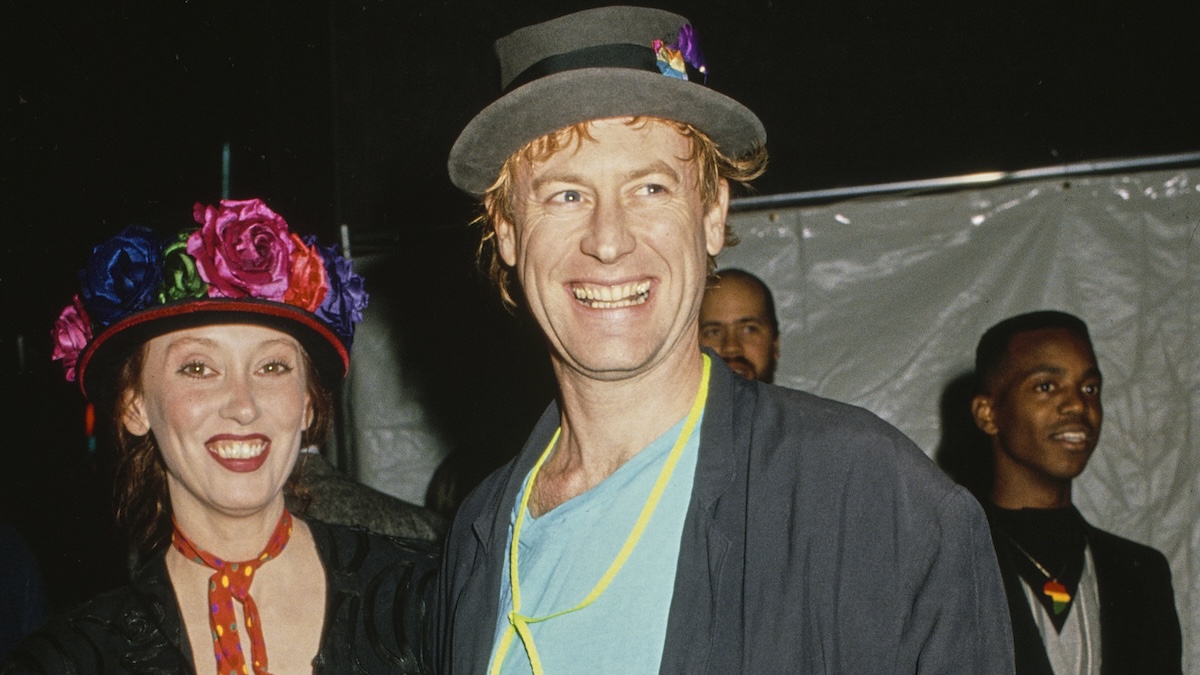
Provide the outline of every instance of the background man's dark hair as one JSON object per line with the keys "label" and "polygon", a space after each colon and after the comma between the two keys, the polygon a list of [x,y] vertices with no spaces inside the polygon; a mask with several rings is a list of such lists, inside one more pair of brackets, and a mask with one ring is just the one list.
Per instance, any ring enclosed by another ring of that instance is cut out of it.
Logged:
{"label": "background man's dark hair", "polygon": [[1083,320],[1069,313],[1051,310],[1043,310],[1013,316],[994,325],[985,332],[978,343],[976,351],[975,370],[978,391],[984,391],[992,381],[1004,361],[1012,338],[1021,333],[1045,329],[1064,329],[1084,339],[1090,347],[1092,345],[1087,325]]}
{"label": "background man's dark hair", "polygon": [[736,268],[727,268],[716,271],[715,275],[719,279],[735,278],[745,280],[758,288],[764,300],[767,316],[774,336],[779,336],[779,327],[774,298],[770,288],[758,277],[744,270]]}

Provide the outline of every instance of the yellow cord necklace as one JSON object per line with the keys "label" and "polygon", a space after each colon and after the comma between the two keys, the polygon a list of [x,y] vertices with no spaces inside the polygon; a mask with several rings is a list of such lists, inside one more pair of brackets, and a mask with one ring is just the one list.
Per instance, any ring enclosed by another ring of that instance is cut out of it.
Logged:
{"label": "yellow cord necklace", "polygon": [[510,578],[512,609],[508,616],[509,624],[500,641],[489,672],[493,675],[498,675],[515,634],[520,637],[535,675],[543,675],[544,671],[528,624],[545,621],[584,609],[601,596],[621,569],[636,546],[658,504],[678,461],[694,430],[707,398],[711,365],[710,357],[702,354],[703,360],[702,380],[694,402],[686,420],[644,506],[627,538],[616,557],[594,587],[577,606],[541,617],[526,616],[520,613],[520,593],[518,567],[518,548],[520,533],[531,492],[538,473],[554,447],[561,433],[561,426],[555,433],[530,473],[513,528],[510,552]]}

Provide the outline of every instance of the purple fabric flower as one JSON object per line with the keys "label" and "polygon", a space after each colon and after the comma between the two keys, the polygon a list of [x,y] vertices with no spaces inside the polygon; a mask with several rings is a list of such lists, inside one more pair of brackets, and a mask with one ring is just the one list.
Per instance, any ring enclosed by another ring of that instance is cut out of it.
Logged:
{"label": "purple fabric flower", "polygon": [[81,290],[80,296],[87,313],[98,326],[105,327],[131,313],[144,308],[155,300],[161,280],[161,246],[150,229],[131,225],[115,237],[95,247],[86,268],[80,272]]}
{"label": "purple fabric flower", "polygon": [[55,345],[51,356],[52,360],[62,360],[65,377],[68,381],[76,381],[76,366],[80,354],[92,337],[91,322],[82,304],[80,297],[77,295],[73,297],[72,303],[63,309],[51,333]]}
{"label": "purple fabric flower", "polygon": [[242,298],[246,296],[281,302],[288,286],[289,264],[294,244],[289,236],[287,223],[259,199],[246,200],[222,200],[219,207],[205,206],[198,203],[194,206],[194,217],[201,227],[188,238],[187,252],[195,258],[200,277],[209,284],[208,296],[213,297]]}
{"label": "purple fabric flower", "polygon": [[362,320],[362,313],[368,304],[369,297],[364,287],[364,278],[352,272],[352,263],[340,255],[334,246],[320,246],[316,244],[314,236],[304,238],[305,243],[316,248],[322,256],[328,278],[329,290],[322,303],[315,312],[316,316],[325,322],[350,346],[354,331],[354,325]]}
{"label": "purple fabric flower", "polygon": [[692,25],[686,24],[680,28],[678,37],[677,48],[687,62],[705,76],[706,82],[708,73],[706,61],[700,48],[698,38]]}

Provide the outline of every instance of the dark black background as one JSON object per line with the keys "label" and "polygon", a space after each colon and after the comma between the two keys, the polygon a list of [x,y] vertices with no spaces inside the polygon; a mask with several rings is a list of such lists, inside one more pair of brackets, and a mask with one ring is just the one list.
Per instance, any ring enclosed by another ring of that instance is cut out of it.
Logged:
{"label": "dark black background", "polygon": [[[297,228],[334,240],[339,223],[351,227],[354,254],[390,252],[397,262],[367,282],[391,296],[404,339],[402,357],[436,423],[455,446],[486,464],[514,450],[553,390],[540,340],[526,319],[505,314],[472,266],[474,207],[446,179],[445,157],[457,133],[496,93],[498,74],[490,42],[510,30],[593,4],[410,0],[318,1],[91,0],[74,2],[1,0],[0,15],[3,162],[0,177],[0,285],[4,439],[0,456],[0,518],[17,524],[34,543],[59,605],[110,584],[121,567],[108,517],[102,455],[86,452],[81,398],[49,361],[48,328],[76,288],[75,276],[92,246],[131,222],[176,230],[191,221],[191,204],[220,198],[221,144],[231,144],[231,197],[262,196]],[[1196,37],[1200,5],[1099,2],[807,2],[694,0],[659,4],[689,17],[697,27],[711,70],[710,84],[756,110],[767,127],[773,164],[757,188],[767,194],[1200,149]]]}

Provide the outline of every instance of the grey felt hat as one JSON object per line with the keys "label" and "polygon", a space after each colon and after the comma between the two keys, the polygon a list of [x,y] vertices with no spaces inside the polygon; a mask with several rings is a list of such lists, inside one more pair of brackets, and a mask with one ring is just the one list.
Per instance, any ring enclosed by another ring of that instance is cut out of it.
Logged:
{"label": "grey felt hat", "polygon": [[623,116],[652,116],[691,124],[707,134],[727,156],[740,156],[765,143],[765,129],[754,113],[738,102],[703,85],[705,75],[693,72],[682,79],[663,74],[652,44],[656,39],[673,45],[688,19],[663,10],[635,7],[615,6],[582,11],[515,31],[494,44],[501,66],[502,96],[473,118],[456,140],[448,161],[450,178],[457,187],[474,195],[481,195],[495,182],[506,159],[530,141],[580,122]]}

